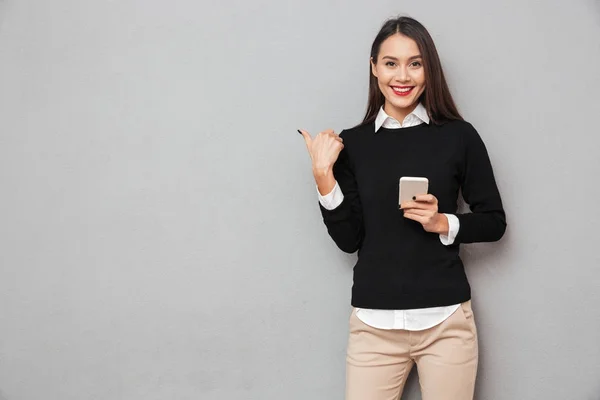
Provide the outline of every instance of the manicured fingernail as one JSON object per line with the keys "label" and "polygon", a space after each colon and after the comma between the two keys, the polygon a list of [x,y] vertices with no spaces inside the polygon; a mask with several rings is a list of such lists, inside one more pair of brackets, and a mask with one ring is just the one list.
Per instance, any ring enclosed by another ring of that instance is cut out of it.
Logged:
{"label": "manicured fingernail", "polygon": [[413,196],[412,199],[415,200],[416,200],[416,196]]}
{"label": "manicured fingernail", "polygon": [[298,130],[298,133],[302,135],[302,133],[298,128],[297,132]]}

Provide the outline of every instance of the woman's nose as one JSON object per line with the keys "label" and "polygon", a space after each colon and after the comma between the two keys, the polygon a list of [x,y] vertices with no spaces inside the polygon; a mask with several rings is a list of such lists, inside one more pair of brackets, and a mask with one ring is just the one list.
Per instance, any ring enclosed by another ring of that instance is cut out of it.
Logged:
{"label": "woman's nose", "polygon": [[404,82],[408,81],[409,79],[408,71],[406,69],[402,68],[401,69],[400,68],[396,77],[399,81]]}

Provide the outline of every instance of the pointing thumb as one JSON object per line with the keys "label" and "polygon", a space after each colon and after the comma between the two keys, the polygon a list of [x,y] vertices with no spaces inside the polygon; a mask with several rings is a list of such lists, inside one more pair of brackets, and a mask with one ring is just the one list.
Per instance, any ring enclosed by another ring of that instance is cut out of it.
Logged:
{"label": "pointing thumb", "polygon": [[308,132],[298,129],[298,131],[303,137],[304,138],[307,145],[310,145],[311,141],[312,143],[312,138],[310,134]]}

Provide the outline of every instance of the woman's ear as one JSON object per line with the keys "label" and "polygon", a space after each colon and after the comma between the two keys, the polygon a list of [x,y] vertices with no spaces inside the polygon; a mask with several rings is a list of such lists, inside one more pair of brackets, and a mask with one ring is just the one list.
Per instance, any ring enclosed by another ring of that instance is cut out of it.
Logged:
{"label": "woman's ear", "polygon": [[373,57],[370,58],[371,70],[373,75],[378,78],[376,69],[376,65],[373,59]]}

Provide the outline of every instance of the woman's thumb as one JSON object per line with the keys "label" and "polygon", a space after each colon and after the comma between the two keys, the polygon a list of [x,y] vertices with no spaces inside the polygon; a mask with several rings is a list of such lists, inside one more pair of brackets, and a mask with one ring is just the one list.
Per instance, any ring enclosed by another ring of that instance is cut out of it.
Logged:
{"label": "woman's thumb", "polygon": [[298,129],[298,131],[303,137],[304,138],[307,145],[308,146],[312,142],[312,138],[310,134],[307,132],[303,130]]}

